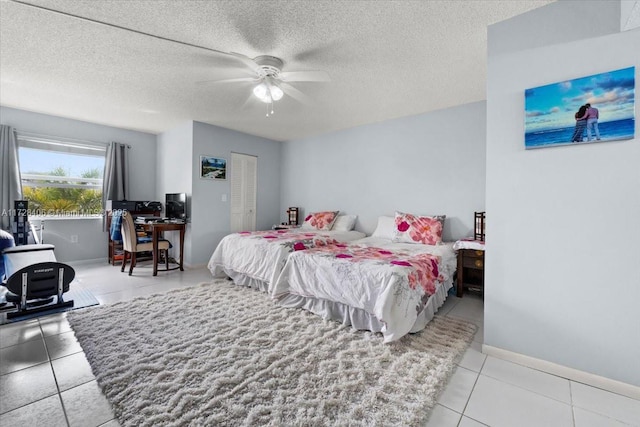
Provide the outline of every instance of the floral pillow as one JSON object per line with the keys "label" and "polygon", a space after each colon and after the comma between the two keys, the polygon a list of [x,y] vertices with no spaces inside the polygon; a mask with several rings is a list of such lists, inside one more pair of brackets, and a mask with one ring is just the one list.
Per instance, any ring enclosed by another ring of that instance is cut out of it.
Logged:
{"label": "floral pillow", "polygon": [[303,224],[301,228],[306,229],[327,230],[331,230],[332,227],[338,215],[339,211],[325,211],[323,212],[310,213],[305,219]]}
{"label": "floral pillow", "polygon": [[396,228],[395,233],[394,242],[422,243],[429,245],[435,245],[442,242],[442,235],[445,216],[417,216],[410,214],[400,212],[396,212],[395,219],[395,224]]}

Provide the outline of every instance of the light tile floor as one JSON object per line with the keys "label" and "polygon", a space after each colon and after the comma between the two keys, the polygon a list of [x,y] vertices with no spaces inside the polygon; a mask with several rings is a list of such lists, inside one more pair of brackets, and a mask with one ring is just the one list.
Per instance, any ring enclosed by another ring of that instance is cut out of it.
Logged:
{"label": "light tile floor", "polygon": [[[439,313],[461,318],[477,324],[478,332],[438,400],[427,425],[431,427],[471,427],[484,426],[501,427],[554,426],[597,427],[620,426],[640,426],[640,401],[618,395],[481,354],[483,335],[483,301],[476,296],[466,295],[461,299],[450,295]],[[118,427],[111,406],[101,392],[64,313],[8,325],[0,326],[0,426],[28,424],[38,426]],[[77,275],[72,286],[90,290],[103,305],[188,286],[211,280],[210,272],[205,268],[168,272],[152,277],[150,265],[141,263],[130,277],[115,267],[102,263],[74,264]]]}

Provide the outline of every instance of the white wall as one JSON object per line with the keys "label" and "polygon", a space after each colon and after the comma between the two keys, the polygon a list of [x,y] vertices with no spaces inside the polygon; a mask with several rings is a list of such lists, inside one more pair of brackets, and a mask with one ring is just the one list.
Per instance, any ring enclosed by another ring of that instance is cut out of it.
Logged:
{"label": "white wall", "polygon": [[[187,193],[188,222],[185,231],[184,254],[184,265],[191,265],[192,227],[190,211],[193,185],[192,180],[192,167],[191,162],[193,150],[193,121],[188,121],[157,136],[156,200],[160,201],[164,206],[166,193]],[[174,247],[170,250],[171,256],[179,257],[179,232],[166,232],[165,237],[172,242]]]}
{"label": "white wall", "polygon": [[450,240],[470,235],[473,231],[473,212],[485,209],[485,188],[486,106],[483,101],[447,109],[353,128],[302,140],[286,142],[283,147],[282,193],[280,219],[285,221],[285,211],[288,206],[299,206],[306,213],[318,210],[339,210],[345,213],[359,215],[357,229],[370,234],[375,228],[378,215],[393,215],[396,210],[421,214],[447,214],[443,238]]}
{"label": "white wall", "polygon": [[[88,140],[106,143],[114,141],[132,145],[129,152],[131,171],[130,200],[149,200],[154,198],[156,168],[155,164],[156,150],[155,135],[43,114],[1,106],[0,111],[0,123],[11,126],[22,131],[54,136]],[[44,241],[55,245],[56,258],[61,261],[74,261],[107,257],[107,233],[102,231],[102,219],[53,219],[45,221]],[[78,243],[70,243],[71,234],[78,235]]]}
{"label": "white wall", "polygon": [[619,32],[621,19],[621,2],[610,0],[560,0],[548,5],[514,17],[510,19],[488,27],[488,52],[489,56],[524,50],[554,44],[575,41]]}
{"label": "white wall", "polygon": [[621,3],[621,11],[620,28],[624,31],[629,30],[640,27],[640,0],[622,0]]}
{"label": "white wall", "polygon": [[186,193],[190,194],[192,189],[192,168],[191,161],[193,150],[193,121],[187,121],[181,125],[165,132],[157,136],[157,161],[156,180],[157,184],[156,193],[156,199],[160,201],[164,204],[166,193]]}
{"label": "white wall", "polygon": [[[640,29],[622,33],[499,55],[490,55],[488,66],[487,137],[487,209],[490,226],[487,240],[484,341],[488,345],[634,385],[640,387],[640,245],[640,229],[637,225],[640,215],[640,144],[638,140],[640,129],[636,120],[636,139],[524,151],[524,89],[631,66],[636,66],[636,86],[640,67]],[[561,32],[581,23],[566,22],[556,31]]]}
{"label": "white wall", "polygon": [[[206,264],[220,240],[230,232],[230,206],[229,202],[230,192],[230,166],[231,152],[258,156],[257,197],[257,229],[270,229],[272,225],[278,221],[280,209],[280,192],[281,142],[274,141],[199,122],[193,122],[193,151],[191,163],[193,190],[191,199],[192,237],[191,249],[192,255],[190,260],[193,265]],[[227,159],[227,179],[218,181],[200,178],[199,155],[208,155]],[[227,201],[222,201],[223,194],[227,196]]]}

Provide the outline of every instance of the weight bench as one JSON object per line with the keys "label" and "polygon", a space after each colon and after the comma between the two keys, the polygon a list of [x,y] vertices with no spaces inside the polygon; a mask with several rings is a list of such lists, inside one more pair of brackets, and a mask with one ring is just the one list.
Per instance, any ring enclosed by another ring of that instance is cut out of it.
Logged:
{"label": "weight bench", "polygon": [[63,294],[69,290],[69,285],[75,277],[75,270],[70,266],[56,261],[53,251],[54,246],[49,244],[41,244],[37,245],[23,245],[5,249],[2,253],[4,261],[7,280],[3,285],[8,289],[5,295],[6,301],[14,303],[17,310],[7,313],[7,318],[13,318],[27,314],[49,310],[53,308],[70,307],[74,304],[73,300],[64,301]]}

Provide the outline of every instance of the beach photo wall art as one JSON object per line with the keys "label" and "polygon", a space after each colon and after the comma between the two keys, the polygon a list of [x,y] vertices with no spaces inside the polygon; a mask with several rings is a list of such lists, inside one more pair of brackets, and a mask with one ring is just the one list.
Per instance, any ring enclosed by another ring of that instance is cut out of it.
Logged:
{"label": "beach photo wall art", "polygon": [[201,155],[200,158],[200,174],[202,179],[221,180],[226,180],[226,159],[211,156]]}
{"label": "beach photo wall art", "polygon": [[525,90],[525,148],[529,149],[546,147],[633,139],[635,130],[635,105],[634,101],[635,79],[635,67],[621,69],[556,83]]}

